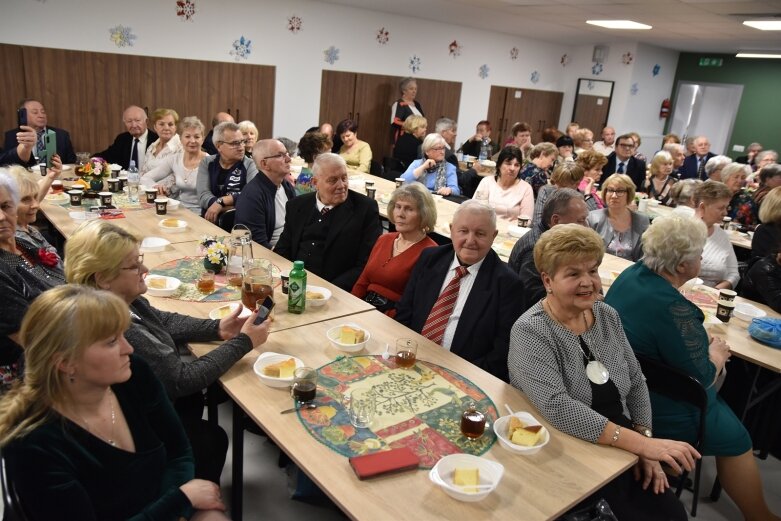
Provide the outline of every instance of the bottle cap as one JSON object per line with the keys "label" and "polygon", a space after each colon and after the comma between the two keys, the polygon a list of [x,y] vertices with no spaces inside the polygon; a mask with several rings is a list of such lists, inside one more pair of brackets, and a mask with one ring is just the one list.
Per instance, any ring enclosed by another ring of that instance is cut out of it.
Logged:
{"label": "bottle cap", "polygon": [[293,264],[294,269],[298,269],[303,270],[304,268],[304,261],[296,260]]}

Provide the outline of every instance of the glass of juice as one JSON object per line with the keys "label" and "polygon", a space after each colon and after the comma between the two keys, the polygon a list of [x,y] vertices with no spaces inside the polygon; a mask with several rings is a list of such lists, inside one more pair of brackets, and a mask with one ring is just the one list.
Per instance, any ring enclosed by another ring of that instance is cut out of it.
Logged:
{"label": "glass of juice", "polygon": [[247,259],[243,265],[243,272],[241,288],[241,296],[243,305],[251,310],[255,310],[258,301],[263,302],[268,295],[273,299],[273,294],[272,263],[266,259]]}
{"label": "glass of juice", "polygon": [[395,362],[398,367],[406,368],[410,368],[414,366],[416,361],[416,355],[418,346],[416,341],[411,339],[398,339],[396,342]]}

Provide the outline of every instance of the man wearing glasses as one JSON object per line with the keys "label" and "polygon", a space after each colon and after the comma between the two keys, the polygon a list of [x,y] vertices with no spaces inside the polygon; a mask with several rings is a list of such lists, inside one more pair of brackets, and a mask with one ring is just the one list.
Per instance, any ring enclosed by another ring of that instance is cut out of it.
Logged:
{"label": "man wearing glasses", "polygon": [[236,205],[236,224],[246,225],[251,232],[254,241],[270,249],[275,246],[285,224],[286,203],[295,196],[294,186],[285,178],[290,174],[291,158],[283,143],[275,139],[259,140],[253,147],[252,155],[259,172],[245,187],[239,200]]}
{"label": "man wearing glasses", "polygon": [[615,173],[626,174],[631,178],[635,185],[637,190],[641,190],[646,174],[646,162],[634,157],[635,151],[635,142],[631,135],[625,134],[617,137],[615,151],[609,155],[607,163],[603,168],[603,176],[606,178]]}
{"label": "man wearing glasses", "polygon": [[258,170],[251,158],[245,157],[245,141],[238,125],[231,122],[222,122],[213,129],[213,139],[218,153],[204,158],[199,167],[196,188],[200,205],[202,209],[202,216],[213,223],[218,224],[219,217],[226,211],[235,207],[243,187],[257,175]]}

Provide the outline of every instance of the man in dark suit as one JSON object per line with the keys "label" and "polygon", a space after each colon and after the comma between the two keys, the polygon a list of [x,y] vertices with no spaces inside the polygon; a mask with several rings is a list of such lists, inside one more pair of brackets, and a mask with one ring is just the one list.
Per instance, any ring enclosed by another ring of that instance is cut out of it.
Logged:
{"label": "man in dark suit", "polygon": [[358,278],[381,231],[377,201],[349,189],[346,163],[342,157],[332,153],[325,153],[317,156],[312,167],[315,192],[299,196],[287,202],[285,225],[275,248],[277,253],[290,260],[303,260],[307,269],[349,292]]}
{"label": "man in dark suit", "polygon": [[607,163],[603,168],[603,179],[616,173],[626,174],[631,178],[638,190],[641,189],[646,176],[646,162],[634,157],[636,145],[632,136],[628,134],[624,134],[617,138],[615,151],[609,155]]}
{"label": "man in dark suit", "polygon": [[210,155],[216,155],[218,152],[216,146],[213,141],[213,136],[214,128],[221,123],[226,122],[236,123],[232,115],[225,112],[219,112],[212,118],[212,128],[206,136],[203,143],[202,148]]}
{"label": "man in dark suit", "polygon": [[[68,132],[62,129],[47,126],[47,117],[45,109],[40,101],[33,99],[25,99],[20,104],[18,108],[25,108],[27,111],[27,117],[28,125],[34,129],[37,134],[37,144],[33,151],[33,156],[27,164],[35,164],[37,157],[40,157],[44,149],[43,136],[46,130],[51,130],[55,132],[56,136],[56,150],[61,159],[64,164],[71,163],[75,163],[77,159]],[[14,128],[5,133],[4,149],[8,150],[16,148],[19,143],[17,140],[17,134],[22,130],[18,128]]]}
{"label": "man in dark suit", "polygon": [[158,135],[153,131],[147,129],[148,118],[143,108],[136,106],[130,106],[123,112],[123,122],[126,127],[127,131],[117,135],[113,143],[106,150],[94,154],[94,156],[103,158],[110,163],[115,163],[121,165],[123,169],[128,170],[131,159],[135,161],[136,167],[140,170],[149,146],[158,139]]}
{"label": "man in dark suit", "polygon": [[468,200],[460,205],[454,214],[451,229],[452,244],[424,250],[412,273],[397,309],[396,320],[501,379],[508,381],[507,363],[510,329],[524,309],[524,285],[490,247],[497,233],[494,209],[473,200]]}
{"label": "man in dark suit", "polygon": [[681,168],[681,179],[691,178],[703,180],[708,180],[708,176],[705,172],[705,166],[708,160],[716,155],[710,151],[710,143],[707,137],[703,136],[699,136],[694,139],[695,154],[686,157]]}
{"label": "man in dark suit", "polygon": [[31,159],[34,164],[34,158],[32,151],[36,144],[37,136],[35,130],[31,127],[23,125],[16,135],[17,142],[20,143],[14,148],[7,150],[0,150],[0,166],[16,164],[25,165],[31,164]]}

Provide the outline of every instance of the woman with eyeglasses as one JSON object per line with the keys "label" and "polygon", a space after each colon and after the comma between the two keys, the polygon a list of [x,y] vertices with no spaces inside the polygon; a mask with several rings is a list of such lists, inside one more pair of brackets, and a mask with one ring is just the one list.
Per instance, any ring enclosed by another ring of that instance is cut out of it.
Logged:
{"label": "woman with eyeglasses", "polygon": [[[139,240],[127,231],[107,221],[97,220],[82,224],[68,240],[65,247],[65,272],[68,282],[86,285],[110,291],[123,299],[130,308],[131,321],[125,335],[137,354],[147,362],[164,386],[180,417],[193,447],[196,463],[196,477],[218,482],[227,450],[228,441],[224,431],[201,419],[204,405],[203,391],[246,354],[266,341],[268,334],[268,322],[254,326],[255,310],[247,319],[239,318],[241,306],[228,316],[219,320],[200,319],[155,309],[143,295],[148,290],[144,278],[148,271],[139,252]],[[179,351],[189,342],[218,341],[225,341],[207,355],[193,360],[184,359]]]}
{"label": "woman with eyeglasses", "polygon": [[439,133],[429,133],[422,142],[423,158],[413,161],[402,176],[405,182],[421,182],[433,193],[445,196],[460,195],[456,168],[445,160],[446,141]]}
{"label": "woman with eyeglasses", "polygon": [[632,261],[639,260],[642,256],[642,246],[641,237],[650,224],[649,218],[629,209],[629,205],[634,201],[635,191],[635,184],[627,174],[613,174],[604,182],[601,194],[606,207],[602,209],[590,211],[587,224],[598,233],[603,239],[607,253]]}
{"label": "woman with eyeglasses", "polygon": [[177,133],[177,126],[179,122],[179,115],[174,109],[160,108],[151,113],[151,118],[154,131],[158,134],[158,139],[151,144],[146,151],[146,156],[143,165],[139,170],[142,175],[155,168],[161,164],[165,159],[176,154],[182,150],[182,144]]}

